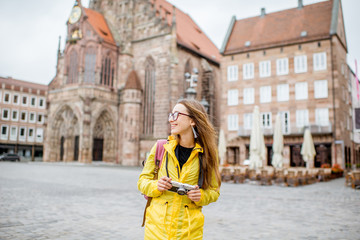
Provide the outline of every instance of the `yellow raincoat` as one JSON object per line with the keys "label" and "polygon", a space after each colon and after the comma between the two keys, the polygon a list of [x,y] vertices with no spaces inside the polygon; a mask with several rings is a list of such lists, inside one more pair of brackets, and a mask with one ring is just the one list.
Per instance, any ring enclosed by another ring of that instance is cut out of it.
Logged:
{"label": "yellow raincoat", "polygon": [[[203,238],[203,234],[204,216],[202,212],[202,207],[216,201],[220,195],[214,171],[212,181],[212,187],[205,190],[201,189],[201,198],[199,202],[193,202],[185,195],[181,196],[174,192],[168,191],[160,192],[157,188],[157,180],[152,180],[154,178],[156,143],[152,149],[137,183],[139,190],[144,194],[153,198],[151,204],[147,209],[145,229],[145,240],[160,240],[164,239],[168,240],[179,239],[188,239],[195,240]],[[166,152],[168,152],[168,166],[169,176],[172,180],[192,185],[198,185],[199,169],[199,161],[198,154],[203,151],[202,147],[197,143],[187,161],[183,166],[181,172],[179,164],[174,152],[177,144],[173,137],[169,137],[169,142],[164,145],[165,151],[163,160],[159,171],[158,178],[167,176],[165,164],[166,160]]]}

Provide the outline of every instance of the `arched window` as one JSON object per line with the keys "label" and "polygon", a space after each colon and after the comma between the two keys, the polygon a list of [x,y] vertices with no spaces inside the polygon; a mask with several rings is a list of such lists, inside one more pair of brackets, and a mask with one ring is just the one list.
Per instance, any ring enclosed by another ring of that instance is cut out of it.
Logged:
{"label": "arched window", "polygon": [[111,58],[110,56],[107,56],[103,58],[102,63],[100,79],[100,84],[110,86],[112,87],[113,86],[114,72],[114,66],[113,68],[114,63]]}
{"label": "arched window", "polygon": [[88,48],[85,53],[85,65],[84,82],[87,83],[95,83],[95,74],[96,56],[96,52],[95,48],[91,48]]}
{"label": "arched window", "polygon": [[155,92],[155,64],[152,58],[148,58],[146,61],[145,66],[145,76],[144,107],[144,134],[147,135],[152,135],[154,132],[154,114]]}
{"label": "arched window", "polygon": [[69,70],[68,75],[68,79],[67,83],[77,83],[78,81],[78,56],[76,51],[74,50],[70,53]]}

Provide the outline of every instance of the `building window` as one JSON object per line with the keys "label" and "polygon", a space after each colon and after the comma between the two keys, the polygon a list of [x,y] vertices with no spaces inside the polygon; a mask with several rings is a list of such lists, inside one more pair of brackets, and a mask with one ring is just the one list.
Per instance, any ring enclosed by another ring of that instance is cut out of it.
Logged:
{"label": "building window", "polygon": [[12,110],[11,119],[13,121],[18,121],[18,110]]}
{"label": "building window", "polygon": [[270,77],[271,75],[271,62],[270,60],[268,61],[261,61],[259,64],[259,73],[261,78],[266,77]]}
{"label": "building window", "polygon": [[279,84],[281,85],[277,85],[277,100],[278,102],[287,101],[289,100],[289,85],[287,84]]}
{"label": "building window", "polygon": [[1,125],[1,140],[7,140],[8,138],[8,129],[9,129],[8,125]]}
{"label": "building window", "polygon": [[271,102],[271,96],[272,98],[271,91],[271,86],[262,86],[264,87],[260,87],[260,103],[267,103]]}
{"label": "building window", "polygon": [[238,105],[238,90],[236,89],[230,89],[232,90],[228,90],[228,106],[233,106]]}
{"label": "building window", "polygon": [[228,115],[228,130],[231,131],[237,131],[238,129],[238,115]]}
{"label": "building window", "polygon": [[252,129],[253,115],[252,113],[247,113],[243,115],[244,121],[244,129],[246,130],[250,130]]}
{"label": "building window", "polygon": [[290,115],[289,111],[283,111],[279,112],[280,114],[282,129],[283,134],[290,134]]}
{"label": "building window", "polygon": [[227,71],[227,75],[228,81],[237,81],[238,79],[238,66],[236,65],[232,66],[228,66]]}
{"label": "building window", "polygon": [[243,92],[244,100],[244,104],[254,104],[254,88],[244,88]]}
{"label": "building window", "polygon": [[316,109],[315,110],[315,116],[316,124],[322,126],[328,126],[329,124],[329,113],[328,108],[318,108]]}
{"label": "building window", "polygon": [[36,107],[36,97],[32,96],[30,99],[30,106],[32,107]]}
{"label": "building window", "polygon": [[295,70],[294,68],[295,73],[302,73],[307,72],[307,57],[306,55],[302,55],[300,56],[295,56],[294,59],[294,64]]}
{"label": "building window", "polygon": [[345,64],[343,63],[341,63],[341,74],[344,75],[345,75]]}
{"label": "building window", "polygon": [[36,131],[36,142],[43,142],[43,129],[41,128],[37,128]]}
{"label": "building window", "polygon": [[0,102],[2,102],[2,91],[0,89]]}
{"label": "building window", "polygon": [[326,52],[321,52],[323,53],[317,53],[313,54],[313,65],[314,71],[326,70],[327,68]]}
{"label": "building window", "polygon": [[8,109],[3,109],[2,112],[2,120],[9,120],[10,118],[10,110]]}
{"label": "building window", "polygon": [[96,56],[96,52],[95,48],[89,48],[86,50],[85,57],[85,65],[84,78],[84,82],[89,83],[95,83],[95,74]]}
{"label": "building window", "polygon": [[39,98],[39,102],[38,107],[42,109],[46,108],[45,107],[45,98]]}
{"label": "building window", "polygon": [[114,63],[110,57],[111,56],[107,56],[103,58],[102,63],[100,78],[100,84],[112,87],[113,86],[114,72]]}
{"label": "building window", "polygon": [[26,139],[26,127],[20,127],[19,132],[19,141],[25,141]]}
{"label": "building window", "polygon": [[10,131],[10,140],[12,141],[16,141],[17,139],[17,130],[18,130],[17,126],[11,126]]}
{"label": "building window", "polygon": [[14,105],[18,105],[19,103],[19,95],[17,94],[13,94],[13,103]]}
{"label": "building window", "polygon": [[263,128],[271,128],[272,126],[272,114],[271,112],[267,112],[265,113],[261,113],[261,117],[262,125]]}
{"label": "building window", "polygon": [[301,100],[308,99],[308,89],[307,82],[299,82],[295,84],[295,99],[297,100]]}
{"label": "building window", "polygon": [[29,123],[35,123],[36,119],[36,113],[34,112],[30,112],[29,115]]}
{"label": "building window", "polygon": [[28,96],[27,95],[23,95],[22,98],[21,105],[23,106],[27,106],[28,104]]}
{"label": "building window", "polygon": [[26,122],[27,120],[27,111],[21,111],[20,114],[20,121],[22,122]]}
{"label": "building window", "polygon": [[327,98],[328,96],[328,87],[327,80],[316,80],[318,81],[314,81],[314,96],[316,99],[321,98]]}
{"label": "building window", "polygon": [[70,54],[70,59],[68,69],[68,76],[67,83],[71,84],[72,83],[77,83],[78,81],[78,55],[76,51],[74,49]]}
{"label": "building window", "polygon": [[145,70],[145,85],[144,90],[145,88],[144,95],[144,113],[143,115],[144,119],[143,123],[144,125],[143,130],[145,135],[153,135],[154,131],[154,110],[155,104],[154,106],[155,100],[155,81],[156,83],[155,75],[156,77],[155,70],[155,63],[152,58],[148,58],[146,61]]}
{"label": "building window", "polygon": [[35,138],[34,135],[35,135],[34,130],[34,128],[28,128],[28,140],[29,142],[33,142]]}
{"label": "building window", "polygon": [[243,79],[250,79],[254,78],[254,63],[250,63],[246,64],[243,64]]}
{"label": "building window", "polygon": [[37,119],[37,123],[42,124],[44,121],[43,114],[38,114]]}
{"label": "building window", "polygon": [[360,129],[360,108],[356,108],[354,109],[355,119],[355,129],[358,129],[356,130]]}
{"label": "building window", "polygon": [[7,92],[6,93],[5,91],[4,96],[3,102],[6,103],[10,103],[11,94]]}
{"label": "building window", "polygon": [[302,110],[296,110],[296,126],[299,128],[301,128],[309,125],[309,117],[308,110],[306,109]]}
{"label": "building window", "polygon": [[288,58],[280,58],[282,59],[277,59],[276,61],[277,71],[277,75],[287,75],[289,71],[288,68]]}

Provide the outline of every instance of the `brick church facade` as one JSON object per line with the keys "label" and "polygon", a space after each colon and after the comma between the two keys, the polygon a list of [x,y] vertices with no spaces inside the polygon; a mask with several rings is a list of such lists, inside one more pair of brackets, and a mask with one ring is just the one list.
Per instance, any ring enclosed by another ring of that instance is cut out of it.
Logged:
{"label": "brick church facade", "polygon": [[[49,85],[48,98],[48,110],[44,148],[44,161],[77,161],[85,163],[100,161],[129,165],[139,165],[145,158],[156,139],[167,137],[170,131],[167,119],[168,114],[179,98],[194,97],[208,106],[208,112],[216,126],[219,126],[219,91],[214,90],[220,88],[220,71],[219,66],[221,55],[216,47],[188,15],[164,0],[92,0],[88,9],[81,5],[81,1],[76,1],[67,24],[68,31],[64,52],[58,50],[57,74]],[[187,81],[184,73],[191,73],[191,81]]]}

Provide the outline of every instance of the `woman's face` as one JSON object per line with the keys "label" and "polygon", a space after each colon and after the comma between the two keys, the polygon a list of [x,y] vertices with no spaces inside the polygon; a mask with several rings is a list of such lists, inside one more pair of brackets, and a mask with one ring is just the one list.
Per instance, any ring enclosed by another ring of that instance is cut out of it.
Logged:
{"label": "woman's face", "polygon": [[[192,131],[191,126],[192,125],[194,125],[194,121],[188,116],[189,114],[185,106],[181,104],[176,104],[174,108],[173,109],[172,113],[178,112],[183,114],[179,114],[177,119],[176,120],[172,120],[174,119],[170,117],[169,120],[171,127],[171,133],[172,135],[176,135],[180,134],[181,135],[189,131]],[[185,114],[187,115],[182,115]]]}

